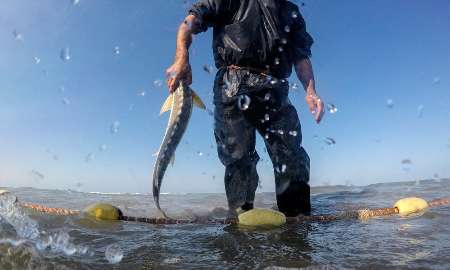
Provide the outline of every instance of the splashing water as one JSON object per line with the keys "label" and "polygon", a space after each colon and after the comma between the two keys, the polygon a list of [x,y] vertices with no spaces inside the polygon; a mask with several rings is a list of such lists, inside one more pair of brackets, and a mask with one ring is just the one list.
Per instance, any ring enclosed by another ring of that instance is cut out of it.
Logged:
{"label": "splashing water", "polygon": [[116,244],[112,244],[107,247],[105,251],[105,257],[108,261],[108,262],[112,264],[116,264],[120,262],[123,258],[123,252],[120,247],[120,246]]}
{"label": "splashing water", "polygon": [[17,206],[17,198],[13,195],[8,193],[6,194],[0,195],[0,219],[5,221],[11,225],[15,230],[17,234],[20,238],[31,239],[37,239],[40,235],[37,222],[36,222],[28,217],[23,213],[22,209]]}

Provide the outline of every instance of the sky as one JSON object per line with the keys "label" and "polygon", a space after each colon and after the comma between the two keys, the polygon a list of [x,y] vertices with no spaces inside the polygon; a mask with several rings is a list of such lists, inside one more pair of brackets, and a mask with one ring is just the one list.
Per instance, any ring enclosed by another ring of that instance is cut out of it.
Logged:
{"label": "sky", "polygon": [[[169,115],[158,116],[160,107],[167,96],[167,90],[164,86],[164,72],[173,60],[176,30],[186,13],[187,4],[180,0],[137,0],[131,1],[89,0],[2,0],[0,8],[0,186],[29,187],[107,192],[150,193],[154,154],[159,147]],[[344,1],[306,0],[301,8],[308,30],[315,40],[312,57],[317,83],[317,90],[324,101],[335,105],[339,111],[327,114],[320,125],[316,125],[306,106],[302,90],[291,90],[290,97],[300,116],[303,133],[303,145],[311,157],[311,185],[366,185],[374,183],[450,177],[450,34],[450,2],[446,0],[422,1],[414,0],[348,0]],[[217,158],[213,133],[213,118],[203,111],[195,110],[189,127],[177,152],[174,166],[168,168],[161,192],[183,193],[198,192],[224,192],[223,181],[224,168]],[[204,65],[213,65],[211,42],[212,34],[211,30],[195,37],[191,51],[191,62],[193,70],[193,87],[211,109],[213,75],[202,70]],[[274,191],[273,171],[259,137],[257,149],[263,160],[258,166],[261,182],[260,191]],[[328,145],[324,138],[333,138],[337,144]],[[291,76],[290,83],[299,83],[298,78]]]}

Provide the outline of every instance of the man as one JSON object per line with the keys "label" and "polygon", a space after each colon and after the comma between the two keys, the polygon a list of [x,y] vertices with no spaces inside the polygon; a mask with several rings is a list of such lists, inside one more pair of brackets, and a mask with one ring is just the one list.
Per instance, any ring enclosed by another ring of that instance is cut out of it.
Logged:
{"label": "man", "polygon": [[305,23],[296,5],[286,0],[200,0],[192,6],[187,17],[178,30],[175,60],[172,66],[167,69],[167,84],[170,92],[174,91],[181,81],[189,85],[193,82],[188,51],[192,41],[192,35],[205,31],[212,26],[214,30],[213,47],[215,62],[218,69],[214,85],[215,123],[215,135],[219,158],[226,168],[225,175],[225,187],[230,211],[235,214],[252,208],[259,179],[256,168],[259,157],[255,149],[255,136],[256,130],[263,137],[274,167],[276,186],[276,194],[278,209],[288,216],[306,215],[310,214],[309,157],[301,145],[302,140],[300,123],[295,109],[288,99],[289,83],[286,78],[290,76],[293,66],[306,92],[306,101],[317,123],[321,121],[324,105],[316,93],[314,77],[310,57],[313,40],[306,30]]}

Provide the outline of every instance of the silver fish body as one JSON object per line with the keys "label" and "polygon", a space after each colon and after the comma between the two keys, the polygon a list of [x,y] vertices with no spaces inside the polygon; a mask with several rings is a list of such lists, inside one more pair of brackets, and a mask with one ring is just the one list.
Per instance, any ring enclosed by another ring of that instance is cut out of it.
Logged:
{"label": "silver fish body", "polygon": [[[166,171],[169,164],[173,159],[176,149],[180,142],[184,133],[186,130],[191,116],[194,103],[194,99],[195,93],[187,86],[180,85],[172,95],[172,99],[171,112],[165,134],[158,152],[153,174],[153,195],[156,206],[162,215],[167,218],[167,216],[160,206],[159,199],[161,185]],[[164,108],[163,106],[162,113]]]}

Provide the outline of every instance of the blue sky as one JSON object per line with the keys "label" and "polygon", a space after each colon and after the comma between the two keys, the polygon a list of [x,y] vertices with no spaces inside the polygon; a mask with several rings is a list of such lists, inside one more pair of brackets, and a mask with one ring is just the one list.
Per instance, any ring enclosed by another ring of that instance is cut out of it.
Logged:
{"label": "blue sky", "polygon": [[[123,1],[81,0],[74,6],[71,1],[49,0],[34,1],[16,0],[2,0],[0,9],[0,186],[25,186],[110,192],[150,192],[151,174],[154,161],[153,153],[157,150],[167,122],[167,116],[158,117],[159,109],[167,94],[165,87],[155,85],[154,80],[164,80],[164,71],[173,61],[176,28],[186,13],[182,0]],[[450,2],[445,0],[423,1],[353,0],[343,1],[309,0],[301,10],[315,43],[312,58],[317,79],[317,89],[325,101],[336,105],[338,113],[326,115],[320,126],[315,124],[306,107],[302,90],[290,92],[292,101],[298,109],[302,124],[304,144],[312,159],[311,185],[338,184],[366,185],[371,183],[430,178],[437,174],[441,177],[450,177],[450,105],[450,36],[447,29],[450,24]],[[204,112],[194,111],[190,126],[178,151],[174,168],[169,169],[163,184],[163,192],[223,192],[223,168],[215,155],[211,116]],[[213,75],[203,72],[203,65],[213,65],[210,31],[195,37],[191,57],[194,74],[193,87],[211,108]],[[274,190],[272,169],[267,162],[260,162],[259,169],[262,182],[261,192]],[[59,56],[63,48],[69,48],[70,61],[63,61]],[[267,156],[259,139],[257,150],[265,161]],[[324,143],[323,137],[333,137],[337,143],[330,146]],[[111,134],[111,124],[120,122],[117,133]],[[412,160],[407,172],[401,162],[406,159]],[[391,109],[386,106],[388,98],[395,103]],[[423,116],[419,117],[418,108],[423,104]],[[113,52],[118,45],[120,54]],[[299,83],[293,76],[290,82]]]}

